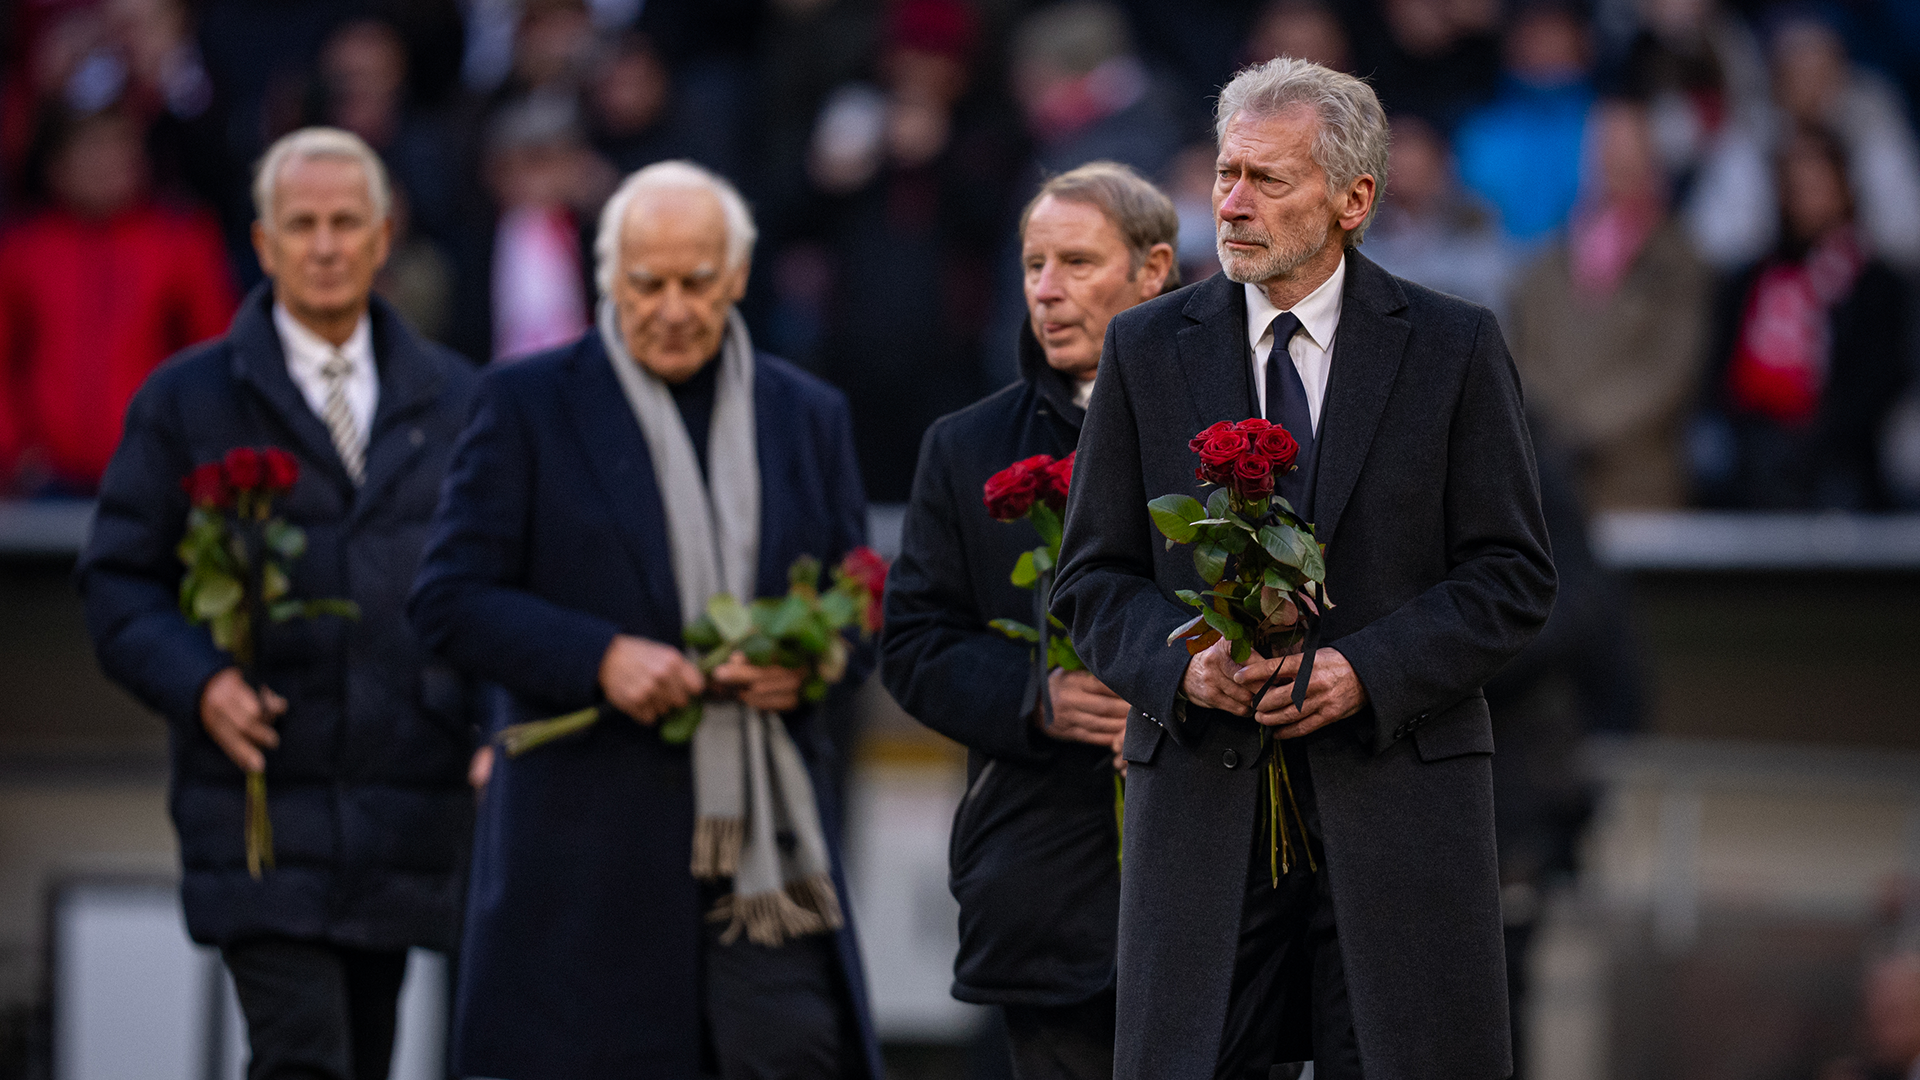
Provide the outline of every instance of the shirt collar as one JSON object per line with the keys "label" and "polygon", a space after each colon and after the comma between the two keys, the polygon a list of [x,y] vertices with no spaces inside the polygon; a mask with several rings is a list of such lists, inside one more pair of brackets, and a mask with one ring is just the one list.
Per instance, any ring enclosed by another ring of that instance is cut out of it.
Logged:
{"label": "shirt collar", "polygon": [[[289,365],[318,374],[320,369],[332,357],[334,346],[295,319],[277,300],[273,306],[273,318]],[[346,342],[338,350],[358,367],[373,373],[374,359],[371,344],[370,316],[364,312]]]}
{"label": "shirt collar", "polygon": [[[1345,252],[1330,277],[1290,309],[1300,321],[1303,330],[1323,352],[1329,347],[1338,324],[1344,289]],[[1247,301],[1249,341],[1256,342],[1264,335],[1272,322],[1281,312],[1271,303],[1263,289],[1258,284],[1243,285]]]}

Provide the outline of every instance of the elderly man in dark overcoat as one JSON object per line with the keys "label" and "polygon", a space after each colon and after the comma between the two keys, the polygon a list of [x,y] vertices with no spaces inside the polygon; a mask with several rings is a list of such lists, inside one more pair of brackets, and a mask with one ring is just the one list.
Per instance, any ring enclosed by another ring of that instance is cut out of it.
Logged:
{"label": "elderly man in dark overcoat", "polygon": [[[457,1009],[454,1062],[459,1074],[510,1080],[625,1080],[632,1077],[879,1077],[881,1072],[825,792],[825,733],[800,702],[801,672],[730,659],[705,676],[682,648],[682,631],[722,592],[743,601],[786,594],[790,564],[807,554],[830,566],[865,538],[865,507],[844,396],[783,361],[755,350],[735,307],[746,286],[755,225],[731,183],[688,162],[662,162],[631,175],[607,204],[597,233],[598,326],[572,345],[489,371],[453,465],[409,611],[425,639],[467,673],[505,688],[504,719],[519,722],[604,704],[603,718],[583,732],[495,762],[479,813]],[[687,745],[663,740],[660,719],[696,699],[704,714]],[[745,784],[754,807],[727,803]]]}
{"label": "elderly man in dark overcoat", "polygon": [[[1021,217],[1023,276],[1029,317],[1019,334],[1021,380],[933,425],[924,440],[898,558],[890,576],[881,670],[888,689],[910,714],[968,747],[968,789],[955,818],[950,853],[952,890],[960,905],[960,941],[952,993],[961,1000],[1003,1008],[1017,1080],[1090,1080],[1111,1077],[1114,1025],[1113,966],[1119,889],[1112,761],[1127,714],[1127,704],[1086,671],[1048,670],[1037,650],[990,627],[995,618],[1035,623],[1035,594],[1010,583],[1018,556],[1041,542],[1031,522],[997,522],[982,503],[983,486],[996,471],[1038,454],[1063,459],[1074,452],[1110,318],[1178,283],[1173,261],[1179,220],[1168,198],[1127,166],[1099,161],[1061,174],[1042,185]],[[1052,709],[1039,707],[1044,686]]]}
{"label": "elderly man in dark overcoat", "polygon": [[[389,247],[389,185],[378,157],[358,137],[335,129],[302,129],[277,142],[264,157],[255,187],[254,245],[269,279],[244,302],[226,336],[178,355],[149,377],[130,405],[124,436],[103,478],[98,515],[77,568],[90,630],[106,673],[170,721],[171,809],[180,840],[185,915],[193,939],[220,947],[248,1025],[251,1080],[379,1080],[389,1075],[397,998],[411,945],[450,951],[456,942],[473,802],[465,781],[472,744],[466,683],[426,653],[403,610],[437,495],[478,379],[463,359],[416,336],[396,311],[370,292]],[[181,615],[179,544],[190,507],[181,479],[234,448],[273,445],[298,459],[299,480],[274,509],[306,533],[306,552],[291,563],[291,596],[349,598],[359,606],[357,620],[327,617],[268,626],[260,630],[257,691],[206,630]],[[253,877],[244,847],[245,775],[265,769],[274,866]]]}
{"label": "elderly man in dark overcoat", "polygon": [[[1317,1080],[1493,1080],[1512,1071],[1492,809],[1491,730],[1481,686],[1539,629],[1551,606],[1554,580],[1517,378],[1491,313],[1388,275],[1355,249],[1385,181],[1386,125],[1375,95],[1362,81],[1285,56],[1240,72],[1220,96],[1214,209],[1222,275],[1119,315],[1111,324],[1077,462],[1055,604],[1089,667],[1134,706],[1122,747],[1129,774],[1120,920],[1116,1077],[1168,1080],[1289,1076],[1311,1059]],[[1280,493],[1317,525],[1331,602],[1300,707],[1290,690],[1301,656],[1235,661],[1219,646],[1191,657],[1167,636],[1192,614],[1173,590],[1203,587],[1188,549],[1163,545],[1146,511],[1151,497],[1201,491],[1187,440],[1210,424],[1258,415],[1285,426],[1301,444],[1297,469],[1280,480]],[[1281,820],[1305,831],[1311,856],[1274,866],[1263,780],[1270,753],[1282,753],[1293,792]]]}

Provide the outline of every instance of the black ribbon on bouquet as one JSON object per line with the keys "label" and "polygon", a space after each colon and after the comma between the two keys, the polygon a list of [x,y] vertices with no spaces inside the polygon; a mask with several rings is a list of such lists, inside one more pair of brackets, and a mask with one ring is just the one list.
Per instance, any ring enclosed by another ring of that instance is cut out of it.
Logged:
{"label": "black ribbon on bouquet", "polygon": [[1034,622],[1038,636],[1038,663],[1039,697],[1041,702],[1044,728],[1051,731],[1054,721],[1050,690],[1050,597],[1055,571],[1050,568],[1038,573],[1033,592]]}
{"label": "black ribbon on bouquet", "polygon": [[[1296,709],[1303,708],[1321,633],[1321,622],[1319,614],[1310,612],[1305,606],[1298,606],[1299,619],[1307,626],[1302,644],[1301,662],[1292,684],[1291,701]],[[1281,670],[1277,667],[1263,684],[1253,700],[1252,713],[1257,714],[1265,695],[1277,683]]]}

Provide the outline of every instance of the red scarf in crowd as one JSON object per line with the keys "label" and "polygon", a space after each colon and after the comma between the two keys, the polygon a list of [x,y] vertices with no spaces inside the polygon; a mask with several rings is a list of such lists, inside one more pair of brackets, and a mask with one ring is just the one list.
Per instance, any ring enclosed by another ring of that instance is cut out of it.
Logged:
{"label": "red scarf in crowd", "polygon": [[1830,230],[1800,261],[1776,260],[1762,269],[1748,297],[1727,378],[1727,388],[1733,404],[1741,410],[1757,413],[1788,427],[1804,426],[1815,417],[1827,381],[1830,347],[1828,316],[1832,308],[1851,292],[1866,260],[1851,226]]}

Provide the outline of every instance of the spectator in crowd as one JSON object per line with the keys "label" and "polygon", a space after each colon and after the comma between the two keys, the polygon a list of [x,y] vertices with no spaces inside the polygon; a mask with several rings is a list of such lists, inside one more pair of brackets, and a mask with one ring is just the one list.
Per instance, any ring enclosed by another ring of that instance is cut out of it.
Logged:
{"label": "spectator in crowd", "polygon": [[1127,167],[1097,161],[1054,178],[1030,201],[1022,222],[1025,293],[1031,316],[1019,335],[1023,380],[937,423],[928,435],[888,590],[882,676],[893,695],[914,717],[968,747],[970,792],[955,820],[950,887],[960,902],[960,949],[955,961],[955,997],[1004,1009],[1016,1080],[1107,1080],[1113,1075],[1114,974],[1119,872],[1110,771],[1129,707],[1088,672],[1049,671],[1045,657],[989,626],[998,618],[1034,623],[1034,594],[1011,584],[1008,575],[1020,555],[1041,541],[1031,524],[995,522],[981,504],[983,486],[996,471],[1040,453],[1062,460],[1073,453],[1111,316],[1179,285],[1173,257],[1179,219],[1167,198]]}
{"label": "spectator in crowd", "polygon": [[1388,112],[1416,114],[1450,136],[1467,112],[1493,96],[1499,79],[1500,61],[1499,25],[1502,5],[1498,0],[1361,0],[1355,25],[1362,34],[1356,41],[1357,70],[1367,72]]}
{"label": "spectator in crowd", "polygon": [[[968,71],[977,42],[978,23],[970,7],[958,0],[911,0],[892,9],[885,25],[879,87],[859,83],[842,86],[829,98],[816,125],[808,171],[821,198],[819,233],[830,283],[814,370],[848,393],[856,419],[855,437],[869,490],[876,499],[898,503],[907,497],[922,436],[935,418],[971,403],[992,387],[981,371],[981,336],[1017,153],[973,92]],[[784,301],[797,300],[804,265],[783,262],[778,287]]]}
{"label": "spectator in crowd", "polygon": [[1504,316],[1516,256],[1490,207],[1459,185],[1451,152],[1440,133],[1415,115],[1403,114],[1393,119],[1390,153],[1391,196],[1384,200],[1367,235],[1366,254],[1392,274],[1477,302]]}
{"label": "spectator in crowd", "polygon": [[1579,190],[1581,151],[1593,92],[1589,76],[1591,67],[1589,29],[1569,0],[1528,0],[1508,26],[1503,46],[1505,65],[1500,92],[1492,101],[1468,115],[1454,137],[1462,182],[1494,206],[1508,235],[1520,242],[1540,241],[1565,224]]}
{"label": "spectator in crowd", "polygon": [[512,359],[559,346],[578,337],[588,326],[588,277],[582,256],[581,221],[605,189],[606,166],[591,154],[578,129],[570,101],[532,96],[507,106],[494,117],[488,139],[488,182],[499,208],[494,234],[491,273],[493,359]]}
{"label": "spectator in crowd", "polygon": [[1779,104],[1783,127],[1810,126],[1831,131],[1845,151],[1859,238],[1879,257],[1901,268],[1920,268],[1920,144],[1894,86],[1883,77],[1853,64],[1839,35],[1824,21],[1800,17],[1784,19],[1773,34],[1772,53],[1775,98]]}
{"label": "spectator in crowd", "polygon": [[1330,69],[1352,73],[1353,61],[1349,40],[1336,12],[1325,0],[1272,0],[1259,11],[1248,38],[1245,62],[1258,63],[1282,55],[1310,60]]}
{"label": "spectator in crowd", "polygon": [[585,99],[591,143],[594,149],[622,176],[661,160],[691,156],[684,137],[673,122],[671,74],[647,38],[637,33],[626,33],[610,42],[587,84]]}
{"label": "spectator in crowd", "polygon": [[[865,510],[844,397],[783,361],[756,351],[733,306],[743,294],[756,230],[744,202],[727,182],[688,162],[663,162],[633,174],[606,204],[597,238],[598,327],[569,346],[490,371],[457,454],[409,610],[433,648],[472,675],[505,687],[509,718],[527,720],[604,703],[613,711],[578,736],[495,762],[482,805],[458,995],[453,1070],[463,1076],[611,1080],[644,1075],[879,1079],[880,1066],[838,863],[820,731],[800,702],[801,672],[732,657],[704,677],[679,646],[683,627],[722,591],[744,600],[785,595],[796,556],[833,563],[865,539]],[[706,695],[689,748],[664,742],[655,726],[665,714]],[[778,801],[745,821],[737,796],[743,776]],[[773,781],[773,759],[806,763]],[[858,685],[865,663],[855,663],[843,685]]]}
{"label": "spectator in crowd", "polygon": [[37,169],[46,203],[0,235],[0,407],[9,410],[18,456],[0,463],[0,487],[12,472],[14,489],[27,494],[91,494],[119,440],[127,403],[150,372],[171,353],[223,331],[236,305],[217,225],[205,214],[163,204],[150,193],[141,128],[119,109],[83,115],[57,108],[45,122]]}
{"label": "spectator in crowd", "polygon": [[392,24],[375,18],[346,22],[330,36],[319,56],[317,121],[355,133],[380,153],[394,184],[406,201],[411,232],[445,246],[457,230],[461,182],[452,135],[439,120],[414,107],[409,99],[409,74],[406,44]]}
{"label": "spectator in crowd", "polygon": [[1724,289],[1715,313],[1708,404],[1693,438],[1695,478],[1701,500],[1710,506],[1773,509],[1879,510],[1888,504],[1879,454],[1882,426],[1906,383],[1909,304],[1905,283],[1867,246],[1858,223],[1847,149],[1840,139],[1817,128],[1797,128],[1786,140],[1779,155],[1780,241],[1775,250]]}
{"label": "spectator in crowd", "polygon": [[1547,431],[1572,455],[1575,481],[1590,509],[1679,507],[1688,497],[1683,437],[1703,367],[1712,280],[1671,213],[1645,107],[1611,99],[1595,106],[1587,192],[1567,231],[1520,274],[1506,329],[1528,399]]}
{"label": "spectator in crowd", "polygon": [[411,203],[402,190],[395,188],[389,215],[392,235],[390,256],[376,278],[375,291],[393,306],[421,336],[437,342],[443,341],[450,326],[453,280],[452,266],[439,247],[413,229]]}
{"label": "spectator in crowd", "polygon": [[1164,92],[1134,50],[1127,22],[1121,12],[1100,0],[1064,0],[1031,13],[1016,30],[1012,43],[1012,85],[1034,143],[1035,179],[1058,174],[1091,160],[1111,160],[1132,166],[1149,177],[1160,177],[1180,145],[1181,130]]}
{"label": "spectator in crowd", "polygon": [[1174,205],[1179,219],[1177,265],[1180,279],[1190,282],[1202,281],[1219,270],[1211,197],[1217,174],[1216,168],[1217,150],[1210,142],[1189,144],[1178,154],[1169,171],[1166,190]]}
{"label": "spectator in crowd", "polygon": [[[370,288],[387,250],[387,183],[377,155],[352,134],[308,128],[274,143],[258,173],[256,244],[270,281],[249,295],[224,339],[180,355],[141,387],[102,487],[99,513],[77,567],[91,634],[107,674],[169,720],[172,748],[171,804],[182,850],[184,911],[193,940],[220,948],[247,1022],[252,1078],[384,1080],[395,1040],[396,1004],[410,947],[453,948],[472,801],[465,779],[471,743],[464,682],[429,658],[407,625],[401,606],[475,381],[464,361],[420,339]],[[294,598],[347,597],[359,605],[357,620],[325,618],[257,629],[257,685],[178,608],[182,567],[175,551],[189,516],[183,478],[234,448],[277,445],[300,462],[298,481],[275,508],[307,533],[306,553],[290,562]],[[246,775],[265,771],[275,866],[253,877],[243,848]]]}
{"label": "spectator in crowd", "polygon": [[1672,184],[1674,204],[1702,257],[1723,270],[1735,270],[1763,253],[1774,225],[1769,154],[1773,111],[1765,61],[1753,30],[1716,0],[1638,0],[1640,24],[1609,80],[1615,94],[1646,103],[1660,160]]}

